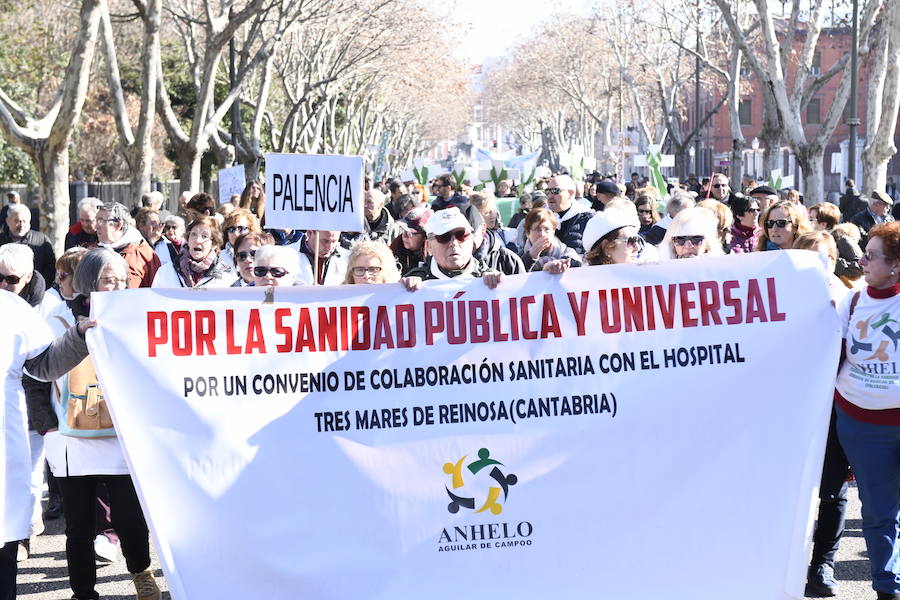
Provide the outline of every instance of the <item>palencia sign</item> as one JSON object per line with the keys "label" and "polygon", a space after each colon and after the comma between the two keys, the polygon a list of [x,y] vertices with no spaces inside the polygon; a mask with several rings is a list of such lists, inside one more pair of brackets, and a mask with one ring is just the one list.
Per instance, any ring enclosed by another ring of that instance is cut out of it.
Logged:
{"label": "palencia sign", "polygon": [[266,226],[271,228],[352,231],[363,231],[363,184],[364,164],[361,156],[290,154],[267,154],[265,183],[266,199]]}

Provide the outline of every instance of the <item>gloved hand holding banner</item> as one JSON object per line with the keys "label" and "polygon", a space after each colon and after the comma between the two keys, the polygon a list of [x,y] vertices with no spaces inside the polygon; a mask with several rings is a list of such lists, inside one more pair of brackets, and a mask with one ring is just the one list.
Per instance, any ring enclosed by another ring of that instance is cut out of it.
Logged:
{"label": "gloved hand holding banner", "polygon": [[99,326],[89,334],[91,350],[174,598],[361,599],[602,598],[606,599],[777,600],[803,596],[812,506],[819,481],[841,331],[819,258],[809,251],[783,251],[638,266],[582,267],[557,276],[542,273],[507,278],[492,292],[479,280],[430,282],[415,293],[396,285],[182,290],[141,289],[97,294],[91,300]]}

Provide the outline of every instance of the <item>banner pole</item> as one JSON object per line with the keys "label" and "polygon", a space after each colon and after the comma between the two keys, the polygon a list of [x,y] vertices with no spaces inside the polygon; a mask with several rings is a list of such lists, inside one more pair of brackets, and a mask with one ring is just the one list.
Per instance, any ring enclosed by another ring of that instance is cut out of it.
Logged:
{"label": "banner pole", "polygon": [[318,285],[318,248],[319,234],[317,231],[316,238],[316,242],[314,246],[314,257],[313,266],[314,278],[313,285]]}

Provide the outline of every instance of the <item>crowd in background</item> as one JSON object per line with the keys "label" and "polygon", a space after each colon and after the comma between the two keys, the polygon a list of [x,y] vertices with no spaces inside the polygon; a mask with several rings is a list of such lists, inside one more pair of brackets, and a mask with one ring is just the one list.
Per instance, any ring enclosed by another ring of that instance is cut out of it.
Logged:
{"label": "crowd in background", "polygon": [[[400,283],[413,292],[429,279],[480,277],[492,289],[506,276],[541,271],[558,274],[572,268],[799,249],[817,251],[830,274],[830,292],[848,330],[855,315],[892,310],[899,291],[900,250],[900,208],[895,187],[861,194],[849,180],[844,196],[813,202],[792,189],[779,190],[747,179],[735,190],[724,173],[669,185],[666,196],[635,173],[625,184],[595,172],[578,181],[565,172],[536,181],[527,192],[504,180],[492,190],[477,189],[447,173],[425,184],[395,179],[364,182],[364,231],[352,232],[266,228],[264,185],[252,181],[241,195],[220,203],[208,194],[184,192],[170,213],[160,192],[147,193],[131,207],[84,197],[77,205],[77,219],[66,236],[64,255],[57,257],[47,237],[32,229],[31,212],[11,193],[0,217],[0,290],[13,293],[35,308],[58,336],[88,315],[91,293],[128,288],[283,286]],[[147,527],[110,421],[93,429],[107,435],[79,434],[66,411],[66,395],[76,388],[72,372],[52,384],[25,376],[22,381],[28,413],[32,501],[30,535],[41,533],[43,520],[66,516],[68,574],[75,599],[97,598],[95,559],[114,559],[121,551],[134,578],[138,600],[159,598],[158,587],[149,572]],[[851,464],[858,480],[874,584],[880,598],[900,598],[896,540],[900,405],[896,378],[890,382],[890,393],[876,401],[845,371],[860,367],[863,357],[853,352],[842,362],[822,481],[819,518],[807,587],[807,595],[835,595],[834,559],[841,533]],[[873,456],[871,427],[883,437],[893,436],[893,457]],[[29,535],[3,546],[27,560]],[[502,220],[500,203],[515,203],[510,219]],[[895,357],[897,341],[880,349],[886,356]],[[45,482],[50,491],[46,507],[39,502]]]}

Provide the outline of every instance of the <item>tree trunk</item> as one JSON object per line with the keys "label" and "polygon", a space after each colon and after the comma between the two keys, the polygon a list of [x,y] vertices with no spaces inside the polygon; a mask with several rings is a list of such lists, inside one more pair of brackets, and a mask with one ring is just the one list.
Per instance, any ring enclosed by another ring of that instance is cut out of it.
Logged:
{"label": "tree trunk", "polygon": [[49,237],[57,257],[63,253],[65,236],[69,226],[69,187],[68,182],[69,166],[68,143],[62,147],[52,147],[44,143],[35,156],[40,176],[41,186],[41,194],[40,207],[42,219],[42,231]]}
{"label": "tree trunk", "polygon": [[[886,70],[878,85],[872,88],[872,83],[880,78],[872,76],[868,93],[869,117],[867,121],[867,144],[862,154],[863,174],[864,179],[862,190],[867,193],[876,190],[885,191],[888,163],[897,150],[894,144],[894,127],[897,121],[900,104],[900,39],[900,4],[893,2],[887,6],[881,35],[888,35],[886,53],[875,62]],[[874,110],[877,106],[881,110]]]}
{"label": "tree trunk", "polygon": [[806,146],[795,153],[797,162],[802,170],[803,178],[803,192],[804,204],[809,207],[824,201],[824,148]]}
{"label": "tree trunk", "polygon": [[187,144],[182,151],[178,153],[179,158],[180,192],[190,191],[197,193],[201,191],[200,172],[203,153],[192,144]]}

